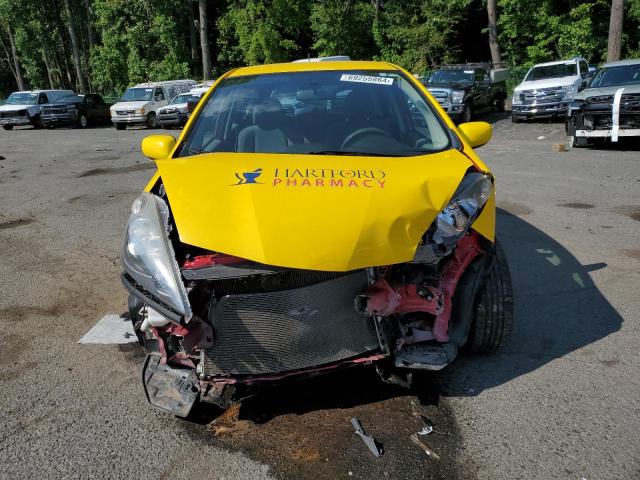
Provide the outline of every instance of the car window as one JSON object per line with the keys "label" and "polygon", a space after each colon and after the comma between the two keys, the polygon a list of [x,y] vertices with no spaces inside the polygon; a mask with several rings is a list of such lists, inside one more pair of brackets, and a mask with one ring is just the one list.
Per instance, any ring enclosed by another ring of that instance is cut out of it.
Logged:
{"label": "car window", "polygon": [[126,90],[120,100],[124,102],[129,101],[150,101],[152,98],[154,89],[152,88],[133,87]]}
{"label": "car window", "polygon": [[558,78],[577,75],[577,62],[571,62],[569,63],[551,65],[535,66],[530,70],[525,78],[525,81],[530,81],[551,78]]}
{"label": "car window", "polygon": [[53,103],[59,104],[66,103],[73,103],[80,102],[84,99],[82,97],[78,95],[73,94],[71,95],[66,95],[55,99]]}
{"label": "car window", "polygon": [[580,69],[580,74],[583,75],[587,74],[589,70],[588,64],[584,61],[580,61],[579,63]]}
{"label": "car window", "polygon": [[628,85],[640,85],[640,63],[637,64],[625,65],[610,67],[604,67],[599,70],[591,83],[590,87],[593,88]]}
{"label": "car window", "polygon": [[474,81],[474,71],[472,70],[451,69],[451,70],[442,69],[435,72],[429,80],[428,84],[449,84],[472,85]]}
{"label": "car window", "polygon": [[48,98],[46,94],[40,94],[38,101],[39,104],[45,104],[49,103]]}
{"label": "car window", "polygon": [[161,87],[157,87],[155,90],[154,95],[154,99],[157,101],[163,101],[165,100],[165,96],[162,88]]}
{"label": "car window", "polygon": [[441,120],[412,82],[396,71],[315,71],[236,77],[228,78],[211,94],[192,127],[187,133],[179,155],[184,156],[207,152],[241,152],[318,154],[323,153],[401,156],[418,155],[449,148],[449,137]]}

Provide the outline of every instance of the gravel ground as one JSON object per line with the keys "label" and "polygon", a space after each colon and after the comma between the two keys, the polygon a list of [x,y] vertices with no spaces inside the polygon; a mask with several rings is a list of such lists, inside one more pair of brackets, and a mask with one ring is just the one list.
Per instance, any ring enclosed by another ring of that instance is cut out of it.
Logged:
{"label": "gravel ground", "polygon": [[[126,295],[118,280],[120,239],[130,205],[155,168],[140,155],[139,144],[147,130],[116,131],[110,128],[0,131],[0,276],[0,478],[27,478],[37,471],[40,478],[171,478],[244,479],[281,478],[588,479],[640,479],[639,355],[637,349],[640,321],[640,150],[634,144],[606,150],[584,149],[555,153],[551,144],[565,141],[561,123],[512,124],[505,116],[488,115],[496,130],[493,141],[478,151],[498,177],[498,230],[512,270],[516,306],[514,333],[509,345],[493,357],[465,356],[440,374],[419,377],[413,391],[382,385],[371,370],[353,370],[299,384],[284,385],[245,402],[230,420],[231,432],[215,437],[211,423],[221,412],[200,408],[189,422],[153,410],[146,404],[140,384],[141,351],[135,346],[78,345],[77,340],[105,314],[125,311]],[[419,428],[409,414],[411,400],[418,400],[437,427],[427,442],[443,459],[430,461],[407,438]],[[385,443],[386,454],[375,461],[353,433],[348,419],[358,415],[367,430]]]}

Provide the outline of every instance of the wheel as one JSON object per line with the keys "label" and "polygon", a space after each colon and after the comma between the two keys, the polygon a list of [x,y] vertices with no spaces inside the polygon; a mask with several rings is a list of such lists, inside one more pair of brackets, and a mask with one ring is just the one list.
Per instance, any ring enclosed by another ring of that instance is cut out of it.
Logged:
{"label": "wheel", "polygon": [[520,123],[521,121],[518,117],[517,118],[513,112],[512,113],[512,123]]}
{"label": "wheel", "polygon": [[493,352],[506,343],[511,333],[513,320],[513,302],[511,278],[505,255],[500,243],[496,242],[493,258],[483,285],[478,292],[474,308],[474,319],[470,329],[467,347],[471,352],[482,353],[489,353]]}
{"label": "wheel", "polygon": [[464,104],[464,109],[461,115],[460,119],[460,123],[465,123],[470,121],[472,117],[473,111],[472,104],[468,103]]}
{"label": "wheel", "polygon": [[46,127],[47,129],[52,130],[56,127],[55,126],[54,124],[47,124]]}
{"label": "wheel", "polygon": [[505,112],[505,99],[498,99],[496,102],[496,108],[497,112]]}
{"label": "wheel", "polygon": [[126,125],[122,123],[115,123],[114,126],[116,129],[117,130],[124,130],[126,127]]}
{"label": "wheel", "polygon": [[13,125],[3,125],[3,129],[7,130],[11,130],[13,129]]}
{"label": "wheel", "polygon": [[148,128],[153,129],[157,128],[158,126],[157,119],[155,113],[154,114],[153,112],[148,114],[146,123]]}
{"label": "wheel", "polygon": [[80,113],[78,117],[77,127],[78,126],[80,128],[86,128],[88,125],[88,119],[85,113]]}
{"label": "wheel", "polygon": [[39,129],[43,128],[43,124],[39,115],[37,115],[31,120],[32,126],[33,124],[34,129]]}

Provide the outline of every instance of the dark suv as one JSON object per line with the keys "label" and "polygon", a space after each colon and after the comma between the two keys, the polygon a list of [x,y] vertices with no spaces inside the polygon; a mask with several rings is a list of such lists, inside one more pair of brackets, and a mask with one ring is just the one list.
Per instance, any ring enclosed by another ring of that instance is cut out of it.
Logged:
{"label": "dark suv", "polygon": [[109,107],[104,101],[100,95],[88,93],[89,94],[74,94],[61,97],[53,103],[43,105],[41,111],[41,118],[42,124],[48,128],[54,128],[60,125],[73,125],[83,129],[89,125],[104,124],[110,123],[110,118]]}

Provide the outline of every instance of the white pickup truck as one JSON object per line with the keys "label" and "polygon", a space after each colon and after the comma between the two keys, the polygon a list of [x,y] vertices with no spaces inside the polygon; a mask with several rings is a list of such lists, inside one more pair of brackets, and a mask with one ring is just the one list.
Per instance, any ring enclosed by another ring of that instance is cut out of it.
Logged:
{"label": "white pickup truck", "polygon": [[572,59],[538,64],[530,69],[524,79],[514,90],[512,102],[512,119],[513,123],[534,118],[564,116],[567,111],[568,104],[577,93],[584,88],[593,76],[595,69],[590,67],[585,59],[577,57]]}
{"label": "white pickup truck", "polygon": [[4,104],[0,106],[0,124],[6,130],[11,130],[15,126],[31,125],[35,128],[42,128],[42,123],[40,117],[41,105],[52,103],[57,99],[75,93],[71,90],[34,90],[32,91],[20,91],[12,93],[7,99]]}

